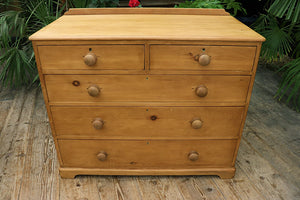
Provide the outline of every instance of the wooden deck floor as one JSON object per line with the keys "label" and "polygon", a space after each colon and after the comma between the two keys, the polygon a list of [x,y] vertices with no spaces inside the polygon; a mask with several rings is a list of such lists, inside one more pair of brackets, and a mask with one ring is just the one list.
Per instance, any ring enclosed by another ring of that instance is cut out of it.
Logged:
{"label": "wooden deck floor", "polygon": [[37,89],[13,91],[0,88],[0,200],[18,199],[23,200],[44,200],[48,199],[73,200],[112,200],[116,199],[123,200],[137,200],[141,199],[146,200],[168,199],[173,200],[181,199],[190,200],[207,199],[216,200],[223,199],[232,200],[239,199],[246,200],[281,199],[293,200],[300,199],[299,189],[300,185],[300,114],[275,101],[273,97],[278,81],[272,73],[266,70],[259,70],[257,75],[243,136],[236,164],[237,170],[235,178],[230,180],[222,180],[215,176],[188,176],[176,177],[172,176],[154,177],[145,176],[141,177],[79,176],[74,179],[60,179],[58,172],[58,164],[44,103],[41,92]]}

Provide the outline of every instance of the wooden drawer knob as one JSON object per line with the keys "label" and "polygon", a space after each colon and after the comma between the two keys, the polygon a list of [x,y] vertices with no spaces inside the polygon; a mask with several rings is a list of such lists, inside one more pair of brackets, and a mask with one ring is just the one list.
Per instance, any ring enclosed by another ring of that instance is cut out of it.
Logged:
{"label": "wooden drawer knob", "polygon": [[198,160],[199,159],[199,155],[198,152],[194,151],[193,151],[189,153],[188,156],[189,160],[194,161]]}
{"label": "wooden drawer knob", "polygon": [[203,54],[201,55],[200,55],[198,60],[199,64],[203,66],[207,66],[210,62],[211,59],[210,56],[206,55],[208,54]]}
{"label": "wooden drawer knob", "polygon": [[192,128],[196,129],[200,129],[202,127],[203,123],[200,119],[196,119],[192,121],[191,124]]}
{"label": "wooden drawer knob", "polygon": [[95,65],[97,61],[97,57],[94,53],[90,52],[84,56],[84,63],[89,66],[91,66]]}
{"label": "wooden drawer knob", "polygon": [[200,97],[205,97],[208,93],[208,89],[205,85],[201,85],[197,87],[195,91],[196,95],[198,95]]}
{"label": "wooden drawer knob", "polygon": [[99,130],[103,128],[104,122],[101,118],[95,118],[92,123],[93,127],[97,130]]}
{"label": "wooden drawer knob", "polygon": [[104,151],[102,151],[98,153],[97,156],[98,160],[103,161],[105,161],[107,158],[107,153]]}
{"label": "wooden drawer knob", "polygon": [[89,86],[87,90],[88,90],[88,94],[93,97],[95,97],[99,95],[100,93],[100,87],[96,85],[92,85],[90,86]]}

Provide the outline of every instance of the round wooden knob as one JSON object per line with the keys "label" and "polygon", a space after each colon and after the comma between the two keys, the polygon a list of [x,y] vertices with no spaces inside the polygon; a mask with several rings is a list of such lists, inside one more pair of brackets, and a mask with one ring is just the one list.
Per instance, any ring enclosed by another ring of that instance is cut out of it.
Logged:
{"label": "round wooden knob", "polygon": [[203,66],[207,66],[210,62],[211,59],[210,56],[206,55],[208,54],[204,54],[199,56],[199,61],[198,59],[199,64]]}
{"label": "round wooden knob", "polygon": [[200,119],[196,119],[192,121],[191,124],[192,128],[197,129],[201,128],[203,124],[203,123]]}
{"label": "round wooden knob", "polygon": [[90,85],[92,86],[89,86],[87,90],[88,90],[88,94],[93,97],[95,97],[99,95],[100,94],[100,90],[99,86],[95,85]]}
{"label": "round wooden knob", "polygon": [[198,160],[199,159],[199,155],[198,152],[194,151],[193,151],[189,153],[188,156],[189,160],[194,161]]}
{"label": "round wooden knob", "polygon": [[107,153],[104,151],[102,151],[97,154],[97,158],[101,161],[105,161],[107,158]]}
{"label": "round wooden knob", "polygon": [[93,120],[92,124],[95,129],[98,130],[103,128],[104,122],[101,118],[97,118]]}
{"label": "round wooden knob", "polygon": [[94,53],[90,52],[88,53],[84,56],[84,63],[89,66],[91,66],[95,65],[97,61],[97,57]]}
{"label": "round wooden knob", "polygon": [[205,85],[201,85],[197,87],[195,91],[196,95],[198,95],[200,97],[205,97],[208,93],[208,89]]}

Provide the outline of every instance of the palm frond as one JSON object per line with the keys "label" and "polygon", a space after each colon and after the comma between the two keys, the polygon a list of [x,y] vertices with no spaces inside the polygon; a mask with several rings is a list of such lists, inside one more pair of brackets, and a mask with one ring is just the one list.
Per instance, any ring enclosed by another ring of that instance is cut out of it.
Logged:
{"label": "palm frond", "polygon": [[292,44],[295,42],[289,33],[290,29],[290,25],[286,25],[282,23],[279,22],[274,16],[270,15],[261,15],[258,19],[253,25],[254,29],[264,36],[266,39],[262,47],[261,54],[268,62],[281,60],[284,56],[289,54],[292,50]]}
{"label": "palm frond", "polygon": [[275,0],[272,4],[268,10],[268,12],[280,18],[283,18],[285,15],[285,19],[288,20],[292,20],[293,23],[295,23],[299,21],[300,19],[300,1],[298,0]]}
{"label": "palm frond", "polygon": [[32,82],[37,80],[37,71],[35,65],[34,53],[32,48],[31,43],[28,39],[29,35],[50,23],[59,17],[60,17],[64,9],[64,5],[60,3],[60,0],[23,0],[18,3],[25,9],[22,11],[8,11],[0,13],[0,67],[0,82],[5,86],[18,87],[22,85],[30,85]]}
{"label": "palm frond", "polygon": [[295,106],[298,111],[299,111],[300,107],[300,58],[298,58],[283,66],[279,71],[283,72],[282,79],[280,83],[280,86],[275,96],[279,98],[280,101],[286,94],[288,94],[288,96],[286,102],[288,103],[292,100],[293,105]]}

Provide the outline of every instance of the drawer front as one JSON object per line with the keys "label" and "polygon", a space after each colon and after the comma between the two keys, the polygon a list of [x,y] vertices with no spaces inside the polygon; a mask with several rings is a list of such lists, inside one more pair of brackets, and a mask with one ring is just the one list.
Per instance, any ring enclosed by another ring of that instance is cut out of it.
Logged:
{"label": "drawer front", "polygon": [[240,127],[244,111],[244,107],[57,107],[53,106],[51,110],[55,126],[56,135],[74,135],[110,137],[170,137],[168,138],[185,137],[222,138],[238,137]]}
{"label": "drawer front", "polygon": [[249,84],[250,76],[219,76],[205,75],[201,76],[197,75],[153,75],[149,76],[143,75],[46,75],[45,78],[49,100],[51,102],[104,102],[119,101],[136,102],[140,101],[147,102],[153,101],[160,102],[164,101],[189,102],[245,102]]}
{"label": "drawer front", "polygon": [[[236,144],[236,140],[185,140],[183,141],[169,140],[88,140],[58,140],[61,155],[64,167],[100,168],[105,169],[109,168],[114,169],[121,168],[134,169],[138,168],[142,169],[161,168],[184,168],[209,167],[218,167],[222,166],[231,167]],[[193,162],[190,158],[194,159]]]}
{"label": "drawer front", "polygon": [[[38,48],[42,69],[65,69],[80,70],[84,69],[89,70],[89,69],[104,70],[144,70],[144,45],[82,45],[78,46],[39,46]],[[93,65],[90,66],[85,63],[85,59],[88,59],[88,63]],[[91,57],[86,57],[88,53],[93,53]],[[93,56],[96,56],[96,60],[93,59]]]}
{"label": "drawer front", "polygon": [[[197,45],[193,46],[177,45],[151,45],[150,50],[150,69],[153,70],[220,70],[243,71],[251,71],[253,66],[255,57],[256,47],[226,46],[207,46]],[[209,57],[205,57],[206,54]],[[198,59],[202,56],[200,60]]]}

